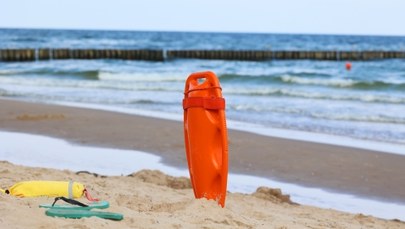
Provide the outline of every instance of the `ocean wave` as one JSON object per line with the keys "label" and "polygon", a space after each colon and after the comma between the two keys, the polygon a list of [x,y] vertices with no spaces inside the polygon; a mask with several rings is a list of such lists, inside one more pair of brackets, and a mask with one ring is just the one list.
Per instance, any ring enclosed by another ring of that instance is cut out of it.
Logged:
{"label": "ocean wave", "polygon": [[153,104],[157,101],[146,99],[139,99],[137,100],[133,100],[128,103],[132,104]]}
{"label": "ocean wave", "polygon": [[291,75],[299,77],[330,77],[333,75],[324,72],[318,71],[312,70],[314,71],[308,70],[310,69],[305,70],[303,69],[299,69],[301,70],[296,70],[288,71],[284,74],[289,75]]}
{"label": "ocean wave", "polygon": [[24,72],[25,71],[19,70],[14,70],[4,69],[0,69],[0,76],[5,76],[14,75],[23,74]]}
{"label": "ocean wave", "polygon": [[336,120],[343,121],[367,122],[380,123],[402,124],[405,124],[405,118],[401,117],[397,117],[384,115],[360,115],[346,114],[342,114],[316,113],[311,113],[311,117],[318,119]]}
{"label": "ocean wave", "polygon": [[65,76],[74,77],[80,77],[86,79],[98,80],[99,72],[98,70],[63,70],[51,69],[23,70],[19,70],[15,69],[13,70],[0,70],[0,76],[14,76],[12,75],[21,76],[29,75],[50,76],[56,76],[61,77]]}
{"label": "ocean wave", "polygon": [[267,106],[262,106],[251,104],[240,104],[236,105],[228,105],[229,108],[237,111],[258,112],[268,112],[284,114],[291,115],[297,115],[300,117],[307,117],[319,120],[349,121],[354,122],[384,123],[391,124],[405,124],[405,117],[393,116],[378,114],[371,115],[365,114],[346,113],[324,112],[317,112],[299,108],[293,107]]}
{"label": "ocean wave", "polygon": [[42,38],[38,37],[34,37],[31,36],[27,37],[17,37],[10,39],[10,41],[21,42],[21,43],[26,42],[46,42],[46,40]]}
{"label": "ocean wave", "polygon": [[126,104],[137,105],[156,105],[173,106],[179,106],[180,102],[178,101],[172,102],[174,101],[165,101],[158,99],[159,100],[145,99],[137,99],[135,100],[131,100],[127,102],[125,102]]}
{"label": "ocean wave", "polygon": [[0,96],[3,97],[15,98],[24,96],[24,94],[23,93],[13,92],[6,90],[0,89]]}
{"label": "ocean wave", "polygon": [[288,75],[284,75],[280,77],[283,82],[296,84],[309,85],[329,86],[332,87],[340,87],[358,89],[363,89],[367,90],[374,89],[405,89],[405,81],[391,80],[382,81],[384,80],[367,81],[363,81],[350,79],[326,78],[305,78]]}
{"label": "ocean wave", "polygon": [[183,93],[183,87],[166,87],[162,85],[158,84],[131,83],[123,82],[114,82],[95,80],[82,80],[66,79],[64,80],[52,78],[34,78],[29,80],[25,79],[21,79],[14,77],[6,77],[4,78],[0,77],[0,84],[7,85],[14,85],[34,87],[64,88],[69,88],[98,89],[102,89],[122,91],[166,91]]}
{"label": "ocean wave", "polygon": [[297,72],[297,73],[274,74],[264,75],[252,75],[230,74],[224,74],[220,75],[220,81],[226,83],[230,82],[237,83],[271,84],[300,85],[319,86],[337,88],[346,88],[364,90],[382,89],[395,90],[405,90],[405,80],[396,80],[392,79],[378,80],[365,80],[344,78],[340,78],[332,77],[326,74],[320,73]]}
{"label": "ocean wave", "polygon": [[401,104],[405,103],[405,97],[398,97],[386,95],[366,94],[358,94],[360,93],[352,94],[338,94],[315,92],[311,92],[295,89],[266,88],[256,89],[230,89],[226,88],[228,89],[224,89],[224,93],[236,95],[261,96],[281,96],[294,97],[308,99],[332,100],[341,101],[356,101],[374,103],[386,103]]}
{"label": "ocean wave", "polygon": [[313,85],[329,86],[342,87],[349,87],[353,86],[356,82],[356,81],[349,79],[341,79],[321,78],[306,78],[288,75],[282,75],[284,76],[280,76],[280,78],[283,82],[290,83],[298,84]]}
{"label": "ocean wave", "polygon": [[330,75],[322,74],[324,73],[306,72],[298,72],[294,73],[290,73],[292,74],[287,73],[279,74],[280,73],[270,74],[220,74],[219,77],[222,83],[223,82],[248,82],[269,83],[292,83],[293,81],[288,82],[290,81],[284,77],[286,76],[295,77],[298,79],[305,79],[306,76],[313,77],[326,77],[326,76],[330,77]]}
{"label": "ocean wave", "polygon": [[0,96],[6,96],[7,95],[7,91],[1,88],[0,89]]}
{"label": "ocean wave", "polygon": [[[0,70],[0,76],[27,76],[31,75],[44,76],[54,76],[58,77],[63,76],[78,77],[86,79],[109,81],[124,81],[131,82],[129,81],[140,82],[184,82],[189,74],[188,73],[168,72],[112,72],[101,70],[80,70],[76,69],[68,70],[63,70],[51,68],[43,68],[39,69],[22,70],[18,69],[11,69]],[[262,83],[266,82],[270,83],[285,82],[298,82],[305,83],[305,79],[295,78],[291,78],[289,81],[285,76],[273,75],[251,75],[229,74],[223,74],[218,76],[223,83],[230,82],[255,82]]]}
{"label": "ocean wave", "polygon": [[141,82],[139,81],[146,82],[163,82],[161,81],[170,82],[184,82],[187,76],[187,74],[175,73],[157,73],[153,72],[147,73],[142,72],[124,73],[122,72],[118,73],[101,71],[98,76],[99,80],[112,81],[136,81]]}

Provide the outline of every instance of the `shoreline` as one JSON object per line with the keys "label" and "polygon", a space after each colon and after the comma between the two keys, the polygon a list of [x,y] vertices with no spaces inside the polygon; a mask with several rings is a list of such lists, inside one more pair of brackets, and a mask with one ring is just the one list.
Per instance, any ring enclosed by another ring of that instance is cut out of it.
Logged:
{"label": "shoreline", "polygon": [[[265,136],[234,130],[229,130],[229,158],[230,172],[256,176],[309,187],[313,187],[380,200],[405,203],[405,193],[401,193],[402,187],[405,187],[405,179],[403,179],[405,156],[384,153],[368,150]],[[46,104],[25,102],[0,98],[0,130],[38,134],[60,138],[81,145],[138,150],[148,152],[162,157],[164,163],[177,167],[186,168],[187,164],[185,159],[182,124],[178,122],[113,112]]]}
{"label": "shoreline", "polygon": [[[379,151],[377,152],[403,155],[405,155],[402,144],[391,142],[382,142],[363,139],[358,139],[336,135],[329,135],[324,133],[308,132],[300,130],[284,129],[269,127],[265,127],[258,124],[245,123],[239,121],[227,120],[227,124],[228,130],[231,130],[244,132],[262,136],[293,140],[338,146],[354,148],[364,150]],[[114,107],[92,104],[69,102],[52,102],[47,104],[72,107],[75,108],[80,108],[119,113],[145,117],[154,118],[172,121],[183,122],[183,117],[179,115],[153,111],[136,110],[128,108]]]}

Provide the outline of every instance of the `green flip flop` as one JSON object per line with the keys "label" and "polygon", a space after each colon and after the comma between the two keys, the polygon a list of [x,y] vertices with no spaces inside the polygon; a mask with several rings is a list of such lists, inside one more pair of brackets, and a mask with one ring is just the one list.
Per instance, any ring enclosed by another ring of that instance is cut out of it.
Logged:
{"label": "green flip flop", "polygon": [[56,217],[72,218],[75,219],[86,217],[97,217],[106,219],[115,220],[119,221],[123,219],[123,214],[111,212],[95,211],[91,210],[73,209],[59,209],[49,208],[45,213],[47,216]]}

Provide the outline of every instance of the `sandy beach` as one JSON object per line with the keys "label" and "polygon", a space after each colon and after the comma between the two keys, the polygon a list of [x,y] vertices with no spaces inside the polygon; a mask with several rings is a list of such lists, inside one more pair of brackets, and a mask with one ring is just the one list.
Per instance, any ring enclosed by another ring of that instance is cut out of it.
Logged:
{"label": "sandy beach", "polygon": [[[46,227],[55,228],[97,228],[101,227],[134,228],[274,228],[405,228],[405,223],[395,220],[383,220],[360,214],[352,214],[283,202],[283,198],[266,189],[250,194],[229,193],[226,209],[219,208],[214,201],[194,200],[191,188],[187,179],[170,177],[157,171],[144,171],[130,176],[108,177],[97,177],[87,174],[78,175],[73,172],[19,166],[3,161],[1,165],[2,178],[0,182],[0,187],[5,188],[18,181],[39,179],[58,180],[74,180],[86,184],[99,197],[111,202],[110,211],[123,213],[126,217],[121,223],[92,218],[79,220],[53,219],[44,215],[44,210],[36,207],[41,203],[53,201],[49,198],[20,199],[0,194],[2,204],[0,226],[6,228]],[[229,134],[230,162],[230,172],[259,176],[310,187],[316,187],[381,200],[405,203],[405,196],[403,189],[405,185],[405,157],[397,155],[352,148],[262,136],[250,133],[231,130]],[[178,167],[185,168],[187,164],[185,159],[182,124],[178,122],[112,112],[53,105],[32,103],[1,99],[0,104],[0,130],[44,135],[64,139],[76,144],[111,148],[139,150],[152,153],[162,157],[165,163]],[[21,220],[21,215],[32,215]]]}
{"label": "sandy beach", "polygon": [[110,207],[104,211],[118,212],[124,214],[124,221],[112,221],[93,217],[89,218],[76,219],[53,218],[44,215],[45,210],[38,207],[39,204],[52,203],[54,199],[45,197],[37,198],[22,198],[0,195],[1,206],[0,211],[0,227],[5,228],[405,228],[405,223],[395,220],[383,220],[361,214],[352,214],[331,210],[293,204],[284,201],[289,200],[277,194],[279,192],[263,188],[252,194],[228,193],[226,208],[222,208],[213,201],[202,199],[194,199],[188,178],[176,178],[165,175],[158,171],[145,170],[128,176],[106,177],[96,177],[90,174],[76,174],[70,171],[66,171],[18,166],[2,161],[0,165],[4,178],[0,180],[0,186],[4,187],[21,179],[32,180],[65,180],[69,179],[83,183],[96,197],[110,201]]}

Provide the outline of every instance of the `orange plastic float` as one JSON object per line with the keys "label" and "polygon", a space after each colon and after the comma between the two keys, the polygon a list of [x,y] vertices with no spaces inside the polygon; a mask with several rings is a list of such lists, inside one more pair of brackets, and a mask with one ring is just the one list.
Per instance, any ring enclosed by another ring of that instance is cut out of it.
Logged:
{"label": "orange plastic float", "polygon": [[350,62],[346,62],[345,67],[347,71],[350,71],[352,67],[352,64]]}
{"label": "orange plastic float", "polygon": [[191,74],[186,81],[185,88],[185,96],[183,100],[184,118],[184,130],[186,154],[187,158],[190,175],[195,197],[200,198],[214,199],[224,208],[227,188],[228,164],[228,152],[227,133],[225,111],[225,100],[222,96],[221,88],[218,79],[214,73],[208,71],[206,72],[200,72]]}

